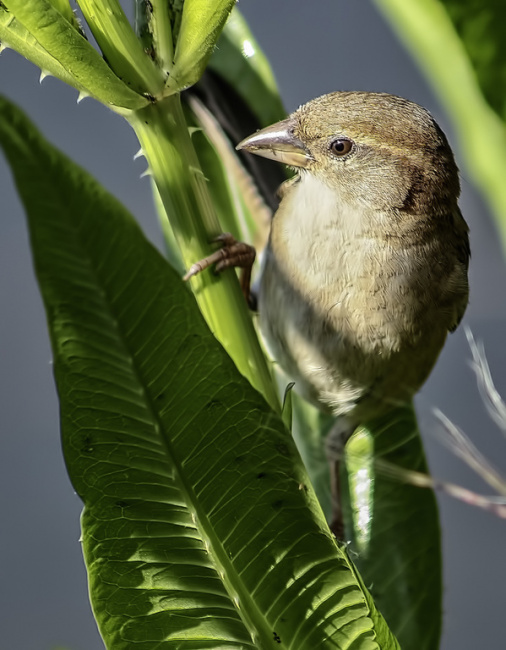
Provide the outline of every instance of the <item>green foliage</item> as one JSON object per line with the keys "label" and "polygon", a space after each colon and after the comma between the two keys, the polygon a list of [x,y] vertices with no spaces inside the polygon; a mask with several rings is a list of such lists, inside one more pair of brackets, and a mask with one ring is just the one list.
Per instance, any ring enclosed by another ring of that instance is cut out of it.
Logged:
{"label": "green foliage", "polygon": [[215,0],[211,3],[207,0],[185,0],[181,20],[181,24],[177,38],[177,44],[175,49],[174,66],[168,81],[169,87],[175,90],[181,90],[195,83],[202,75],[227,18],[237,0]]}
{"label": "green foliage", "polygon": [[[126,109],[136,109],[146,104],[147,100],[133,91],[114,74],[101,56],[76,28],[57,11],[48,0],[6,0],[1,3],[5,8],[0,7],[0,39],[8,45],[14,48],[18,42],[22,47],[21,53],[42,69],[50,72],[75,86],[78,90],[86,92],[105,104]],[[12,23],[14,30],[9,29]]]}
{"label": "green foliage", "polygon": [[92,604],[104,639],[108,648],[169,648],[183,637],[190,648],[279,647],[393,649],[398,647],[374,607],[348,559],[330,533],[292,439],[281,420],[240,374],[208,329],[191,294],[163,257],[149,244],[130,215],[88,175],[48,144],[12,104],[0,101],[0,141],[9,160],[27,212],[36,269],[48,317],[61,409],[64,454],[72,483],[85,504],[82,522],[84,555],[88,566]]}
{"label": "green foliage", "polygon": [[261,127],[266,126],[282,119],[286,116],[272,71],[268,61],[258,45],[254,36],[239,11],[235,10],[231,15],[224,29],[219,42],[219,46],[215,49],[209,63],[209,67],[217,73],[238,93],[256,116]]}
{"label": "green foliage", "polygon": [[504,90],[506,86],[506,40],[504,36],[504,27],[506,19],[506,4],[501,0],[442,0],[442,4],[446,9],[467,54],[485,98],[502,119],[506,121],[506,94]]}
{"label": "green foliage", "polygon": [[82,88],[75,77],[63,67],[61,63],[47,52],[38,42],[35,38],[13,15],[0,5],[0,49],[11,47],[26,58],[31,60],[36,63],[45,74],[50,74],[81,90]]}
{"label": "green foliage", "polygon": [[[199,308],[187,286],[145,239],[124,208],[78,168],[51,147],[5,99],[0,104],[0,136],[27,209],[37,272],[48,315],[61,408],[64,449],[70,476],[84,503],[83,542],[95,612],[108,648],[169,647],[185,639],[191,647],[335,647],[365,650],[398,647],[361,580],[366,582],[405,650],[438,648],[441,591],[439,533],[434,494],[387,481],[374,464],[379,457],[407,469],[427,471],[412,408],[385,422],[376,422],[352,440],[347,450],[350,502],[348,530],[356,545],[362,579],[331,535],[288,429],[293,398],[293,431],[325,514],[330,515],[329,471],[322,444],[331,422],[291,393],[281,418],[275,387],[233,272],[201,275],[191,283]],[[220,106],[238,96],[260,127],[284,117],[271,68],[236,10],[225,26],[218,49],[214,49],[234,0],[137,1],[139,40],[115,0],[80,0],[80,5],[105,59],[83,36],[66,0],[1,0],[0,40],[47,71],[123,114],[136,131],[149,164],[163,216],[171,219],[170,233],[185,267],[213,250],[210,240],[223,229],[255,236],[255,213],[246,200],[223,127],[190,102],[185,120],[178,93],[200,79],[206,65],[221,82]],[[468,0],[377,0],[423,63],[454,117],[471,167],[499,215],[506,243],[506,147],[504,83],[503,3]],[[366,500],[360,479],[368,471]],[[361,526],[365,507],[369,518],[365,530]]]}
{"label": "green foliage", "polygon": [[58,10],[71,25],[75,28],[81,31],[81,28],[74,12],[70,4],[70,0],[49,0],[53,7]]}
{"label": "green foliage", "polygon": [[79,0],[79,5],[88,24],[108,64],[118,77],[138,93],[153,96],[159,96],[164,86],[165,76],[145,51],[128,20],[118,0]]}

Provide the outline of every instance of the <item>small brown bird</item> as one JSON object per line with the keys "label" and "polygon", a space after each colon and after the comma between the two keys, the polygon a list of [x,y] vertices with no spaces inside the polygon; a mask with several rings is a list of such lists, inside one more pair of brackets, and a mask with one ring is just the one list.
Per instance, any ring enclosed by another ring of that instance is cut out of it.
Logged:
{"label": "small brown bird", "polygon": [[426,109],[390,94],[362,92],[335,92],[310,101],[286,119],[245,139],[237,148],[274,159],[296,168],[297,176],[281,186],[281,202],[273,219],[262,271],[258,304],[261,329],[272,354],[305,398],[327,411],[346,418],[350,425],[362,423],[408,401],[425,382],[449,333],[458,326],[468,303],[467,271],[470,252],[467,227],[457,204],[460,188],[457,168],[447,139]]}

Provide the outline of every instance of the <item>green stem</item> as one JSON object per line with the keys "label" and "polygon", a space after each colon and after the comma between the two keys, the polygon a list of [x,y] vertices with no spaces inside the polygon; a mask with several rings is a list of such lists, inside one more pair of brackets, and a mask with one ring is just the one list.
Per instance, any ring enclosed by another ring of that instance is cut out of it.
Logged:
{"label": "green stem", "polygon": [[[184,262],[187,268],[213,251],[210,242],[221,232],[207,186],[207,182],[202,173],[182,110],[180,96],[176,94],[131,114],[127,118],[137,134],[155,183],[168,216]],[[234,271],[224,271],[219,277],[206,270],[191,280],[193,290],[201,310],[212,331],[232,358],[240,371],[265,398],[276,411],[280,411],[279,399],[264,355],[260,347],[252,321]]]}

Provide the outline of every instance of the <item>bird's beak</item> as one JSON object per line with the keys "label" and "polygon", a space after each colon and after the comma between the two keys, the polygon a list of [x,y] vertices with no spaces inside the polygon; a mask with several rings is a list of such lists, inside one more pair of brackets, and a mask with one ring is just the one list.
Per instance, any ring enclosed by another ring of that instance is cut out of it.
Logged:
{"label": "bird's beak", "polygon": [[295,121],[292,116],[284,120],[258,131],[245,139],[237,145],[236,149],[239,150],[243,149],[252,153],[296,167],[306,167],[312,159],[312,157],[303,142],[294,135]]}

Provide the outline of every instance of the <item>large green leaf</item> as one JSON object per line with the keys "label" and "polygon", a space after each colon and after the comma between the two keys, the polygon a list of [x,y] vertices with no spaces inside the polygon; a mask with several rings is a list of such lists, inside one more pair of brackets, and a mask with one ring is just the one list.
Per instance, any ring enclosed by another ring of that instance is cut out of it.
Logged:
{"label": "large green leaf", "polygon": [[387,622],[398,638],[403,650],[438,650],[441,630],[442,570],[440,534],[437,503],[433,491],[406,484],[385,474],[382,462],[400,470],[411,470],[427,473],[427,465],[413,407],[398,407],[387,417],[381,418],[357,430],[346,446],[346,464],[348,469],[350,510],[347,523],[347,538],[352,540],[351,547],[356,553],[356,564],[366,584],[371,585],[371,594]]}
{"label": "large green leaf", "polygon": [[10,163],[28,215],[35,265],[48,317],[61,410],[63,447],[71,480],[85,504],[82,522],[84,555],[88,567],[92,604],[108,649],[215,648],[335,648],[361,650],[399,647],[379,619],[349,560],[329,532],[292,439],[277,416],[237,370],[207,328],[189,291],[164,259],[146,240],[130,215],[87,174],[46,143],[24,116],[5,100],[0,100],[0,140]]}
{"label": "large green leaf", "polygon": [[[16,49],[18,44],[21,54],[43,69],[93,96],[103,103],[119,108],[132,109],[140,108],[148,103],[146,99],[132,90],[114,74],[100,55],[75,27],[56,10],[48,0],[2,0],[2,4],[8,11],[1,9],[0,18],[0,37],[10,46]],[[10,26],[13,19],[17,20],[11,32]]]}

